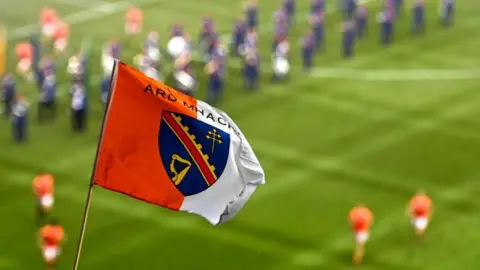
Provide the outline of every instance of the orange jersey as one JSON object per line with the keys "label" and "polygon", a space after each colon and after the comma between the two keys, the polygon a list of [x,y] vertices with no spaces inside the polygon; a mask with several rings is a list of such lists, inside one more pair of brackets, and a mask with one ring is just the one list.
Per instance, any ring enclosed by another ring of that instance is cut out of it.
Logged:
{"label": "orange jersey", "polygon": [[56,27],[55,32],[55,39],[64,39],[68,38],[69,34],[69,25],[65,23],[61,22],[59,22]]}
{"label": "orange jersey", "polygon": [[349,215],[349,219],[353,229],[356,231],[362,231],[367,230],[369,229],[373,219],[373,215],[371,211],[366,207],[362,206],[356,206],[350,211]]}
{"label": "orange jersey", "polygon": [[143,13],[140,9],[136,8],[131,8],[127,10],[126,17],[126,21],[129,23],[141,23],[143,19]]}
{"label": "orange jersey", "polygon": [[58,225],[45,225],[40,231],[40,235],[42,242],[43,245],[48,246],[56,246],[60,245],[62,241],[63,241],[65,236],[64,231],[62,226]]}
{"label": "orange jersey", "polygon": [[40,20],[41,24],[44,25],[53,23],[58,19],[57,12],[54,10],[56,9],[48,8],[44,8],[41,13]]}
{"label": "orange jersey", "polygon": [[20,43],[18,43],[15,48],[16,54],[19,60],[20,59],[32,59],[33,55],[33,49],[30,43],[24,42]]}
{"label": "orange jersey", "polygon": [[416,195],[410,200],[409,205],[409,206],[411,213],[417,217],[421,217],[428,216],[432,207],[432,200],[426,195]]}
{"label": "orange jersey", "polygon": [[39,175],[34,178],[33,186],[35,194],[40,197],[41,196],[48,194],[52,194],[54,191],[54,179],[52,175],[48,174],[42,174],[44,175]]}

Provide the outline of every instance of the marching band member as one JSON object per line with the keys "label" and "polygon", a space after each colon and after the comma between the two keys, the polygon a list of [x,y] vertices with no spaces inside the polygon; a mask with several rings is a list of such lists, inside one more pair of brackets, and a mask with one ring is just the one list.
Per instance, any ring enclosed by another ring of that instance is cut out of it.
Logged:
{"label": "marching band member", "polygon": [[58,20],[58,16],[56,10],[52,8],[51,8],[46,7],[42,9],[40,17],[40,23],[42,27],[42,32],[44,37],[48,39],[52,39],[54,35],[56,30]]}
{"label": "marching band member", "polygon": [[257,48],[251,48],[246,51],[244,62],[245,89],[256,89],[258,85],[259,75],[258,68],[259,70],[260,59],[259,54]]}
{"label": "marching band member", "polygon": [[242,44],[244,44],[247,31],[247,29],[246,22],[240,17],[235,20],[233,27],[233,31],[231,45],[230,51],[232,55],[239,56],[240,54],[240,48]]}
{"label": "marching band member", "polygon": [[69,27],[68,24],[59,21],[56,26],[55,31],[54,38],[53,36],[54,42],[54,47],[57,54],[64,53],[65,53],[65,51],[68,46],[69,31]]}
{"label": "marching band member", "polygon": [[308,30],[305,34],[303,38],[302,49],[302,54],[303,66],[305,71],[310,71],[313,66],[313,62],[315,53],[315,38],[312,31]]}
{"label": "marching band member", "polygon": [[423,0],[415,0],[414,5],[412,9],[412,33],[415,34],[424,33],[425,29],[425,1]]}
{"label": "marching band member", "polygon": [[74,132],[80,133],[85,131],[86,127],[85,123],[86,121],[86,111],[87,105],[86,90],[83,84],[82,80],[78,79],[73,82],[71,89],[72,96],[71,98],[72,120],[72,127]]}
{"label": "marching band member", "polygon": [[43,173],[35,176],[32,185],[33,189],[33,193],[37,202],[36,212],[36,216],[37,224],[44,223],[46,218],[51,212],[54,205],[55,200],[54,196],[55,192],[55,180],[52,174]]}
{"label": "marching band member", "polygon": [[258,5],[257,0],[250,0],[246,3],[245,8],[245,12],[247,24],[248,28],[252,29],[251,28],[255,29],[257,27],[258,21]]}
{"label": "marching band member", "polygon": [[148,35],[148,37],[144,45],[144,50],[149,58],[157,64],[159,64],[161,57],[161,52],[159,46],[159,35],[156,31],[151,31]]}
{"label": "marching band member", "polygon": [[343,49],[342,53],[344,58],[350,58],[353,56],[354,52],[355,39],[356,33],[355,22],[352,20],[347,20],[342,23],[343,42]]}
{"label": "marching band member", "polygon": [[50,223],[41,228],[38,237],[38,244],[42,251],[42,254],[47,270],[55,270],[58,258],[61,253],[61,246],[65,241],[65,233],[63,227],[56,221],[51,221]]}
{"label": "marching band member", "polygon": [[205,67],[205,70],[209,77],[208,82],[207,102],[212,105],[216,104],[220,98],[223,89],[225,76],[225,64],[226,52],[220,46],[216,46],[212,54],[212,57]]}
{"label": "marching band member", "polygon": [[17,68],[17,72],[29,80],[33,79],[32,67],[33,59],[33,49],[30,43],[24,42],[17,44],[15,49],[18,60]]}
{"label": "marching band member", "polygon": [[274,23],[275,35],[272,46],[272,51],[276,51],[275,50],[277,46],[280,41],[287,37],[288,31],[288,21],[286,11],[282,8],[278,9],[280,10],[275,11],[274,16]]}
{"label": "marching band member", "polygon": [[10,74],[5,74],[2,80],[2,86],[3,90],[2,93],[2,97],[4,104],[4,113],[6,117],[10,117],[10,116],[12,112],[12,108],[15,102],[16,92],[16,81],[14,76]]}
{"label": "marching band member", "polygon": [[193,76],[193,70],[191,66],[191,56],[189,50],[184,50],[174,62],[175,71],[174,73],[174,77],[176,85],[176,89],[188,95],[193,96],[194,94],[195,80]]}
{"label": "marching band member", "polygon": [[23,96],[17,96],[15,101],[12,104],[12,124],[13,136],[14,140],[18,143],[22,143],[26,140],[27,136],[27,120],[28,110],[29,104]]}
{"label": "marching band member", "polygon": [[441,0],[440,9],[440,21],[443,26],[450,26],[453,24],[454,18],[454,6],[455,0]]}
{"label": "marching band member", "polygon": [[368,8],[365,2],[361,2],[357,10],[356,19],[357,37],[358,39],[362,39],[364,37],[368,34]]}
{"label": "marching band member", "polygon": [[126,11],[125,18],[125,33],[130,36],[137,35],[141,33],[143,20],[143,13],[141,9],[135,7],[131,7]]}
{"label": "marching band member", "polygon": [[312,12],[310,15],[310,23],[312,27],[314,36],[315,38],[315,46],[318,52],[319,51],[324,51],[325,37],[324,16],[323,12],[318,11],[316,12]]}
{"label": "marching band member", "polygon": [[289,57],[290,45],[287,39],[285,38],[282,40],[280,40],[272,56],[273,67],[273,71],[272,80],[274,81],[278,81],[286,77],[289,71],[290,66],[289,61]]}

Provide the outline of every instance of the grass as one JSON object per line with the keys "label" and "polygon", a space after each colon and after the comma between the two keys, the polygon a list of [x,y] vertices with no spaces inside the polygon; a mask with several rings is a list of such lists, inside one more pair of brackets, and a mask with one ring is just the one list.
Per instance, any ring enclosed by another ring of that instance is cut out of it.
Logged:
{"label": "grass", "polygon": [[[271,29],[271,14],[280,1],[261,0],[260,37],[263,77],[259,92],[245,92],[239,75],[240,61],[229,58],[228,82],[221,107],[237,122],[253,146],[267,174],[267,185],[261,187],[238,216],[223,226],[214,228],[198,217],[154,207],[102,189],[95,189],[83,251],[79,269],[350,269],[353,240],[346,221],[346,212],[360,200],[372,208],[376,218],[365,263],[360,269],[419,269],[428,270],[477,269],[480,252],[480,221],[476,215],[480,209],[478,159],[480,152],[480,101],[478,63],[480,59],[477,12],[480,6],[475,0],[457,2],[457,20],[454,28],[446,29],[437,26],[436,1],[428,1],[428,30],[424,37],[410,37],[408,12],[397,24],[395,45],[385,48],[378,44],[378,27],[372,19],[382,3],[373,0],[369,5],[371,11],[370,36],[358,44],[356,57],[348,61],[340,57],[340,13],[329,7],[327,30],[327,52],[316,59],[317,68],[310,74],[300,73],[300,49],[297,43],[307,25],[308,1],[299,1],[297,24],[290,37],[293,46],[292,75],[288,83],[272,85],[269,81]],[[69,103],[65,94],[60,98],[59,120],[49,125],[37,125],[33,105],[29,126],[29,143],[15,146],[11,138],[9,121],[0,118],[0,192],[1,196],[0,217],[3,222],[0,234],[0,269],[41,269],[41,255],[35,244],[34,205],[31,193],[31,181],[37,171],[46,170],[54,174],[57,180],[57,201],[54,211],[65,227],[69,238],[58,269],[70,269],[74,258],[77,238],[97,141],[102,112],[98,82],[90,92],[89,131],[81,137],[72,133],[67,115]],[[93,74],[101,75],[99,54],[101,45],[116,34],[125,41],[124,61],[129,62],[140,49],[141,40],[127,41],[123,33],[123,10],[113,5],[83,13],[86,18],[74,14],[112,1],[39,1],[28,3],[5,0],[5,7],[0,13],[17,39],[8,41],[11,46],[20,40],[22,26],[36,23],[39,10],[44,5],[54,6],[63,15],[72,20],[72,50],[79,47],[83,38],[88,37],[93,43]],[[171,24],[180,20],[195,38],[202,13],[211,13],[221,33],[229,33],[233,20],[241,9],[238,3],[217,0],[187,1],[159,1],[135,0],[145,11],[145,29],[159,30],[164,44]],[[418,187],[426,189],[435,201],[435,215],[424,243],[415,242],[409,223],[403,215],[405,204]],[[20,80],[19,89],[33,101],[37,98],[35,86]],[[198,98],[204,98],[205,79],[200,65],[196,65],[201,85]],[[63,83],[59,91],[67,92],[68,78],[61,66],[58,75]],[[8,61],[11,70],[16,61],[11,53]]]}

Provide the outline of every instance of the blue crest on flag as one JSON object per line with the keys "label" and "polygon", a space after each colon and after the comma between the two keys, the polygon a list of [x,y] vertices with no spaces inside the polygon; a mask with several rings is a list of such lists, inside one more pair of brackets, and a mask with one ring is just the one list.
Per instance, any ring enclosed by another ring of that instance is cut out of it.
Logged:
{"label": "blue crest on flag", "polygon": [[207,189],[217,181],[224,171],[228,159],[230,143],[230,135],[227,133],[213,126],[192,117],[177,113],[167,112],[163,112],[159,132],[159,150],[163,165],[172,182],[181,193],[185,196],[195,195]]}

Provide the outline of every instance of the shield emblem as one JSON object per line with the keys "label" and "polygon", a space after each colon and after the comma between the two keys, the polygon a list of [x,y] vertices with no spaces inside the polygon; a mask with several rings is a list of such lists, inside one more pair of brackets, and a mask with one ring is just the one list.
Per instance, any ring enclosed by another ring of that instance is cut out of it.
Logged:
{"label": "shield emblem", "polygon": [[214,184],[224,171],[228,159],[230,143],[230,135],[223,131],[207,123],[192,117],[177,113],[163,111],[159,132],[159,151],[163,165],[174,186],[185,196],[189,196],[197,194],[207,189]]}

